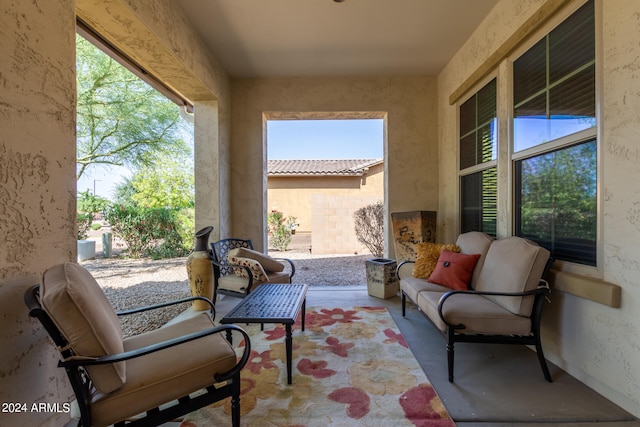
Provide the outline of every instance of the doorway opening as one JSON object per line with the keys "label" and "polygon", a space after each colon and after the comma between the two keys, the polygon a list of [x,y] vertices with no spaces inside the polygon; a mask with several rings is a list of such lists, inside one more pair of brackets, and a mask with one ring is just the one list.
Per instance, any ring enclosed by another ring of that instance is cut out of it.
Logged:
{"label": "doorway opening", "polygon": [[[295,249],[306,249],[314,255],[360,255],[369,254],[367,248],[358,240],[355,232],[353,215],[356,210],[367,205],[385,203],[386,185],[384,156],[386,140],[386,114],[378,112],[361,113],[295,113],[269,114],[265,119],[265,140],[267,156],[267,225],[274,215],[282,215],[286,226],[292,231],[292,245],[300,245]],[[272,236],[268,236],[271,250]],[[273,236],[274,228],[270,227],[269,231]]]}

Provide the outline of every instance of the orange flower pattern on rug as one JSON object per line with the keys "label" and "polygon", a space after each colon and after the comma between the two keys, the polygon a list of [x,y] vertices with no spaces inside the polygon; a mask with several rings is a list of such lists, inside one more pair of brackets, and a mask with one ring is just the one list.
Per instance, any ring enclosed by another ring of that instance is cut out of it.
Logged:
{"label": "orange flower pattern on rug", "polygon": [[[410,350],[405,340],[385,307],[355,307],[351,309],[307,308],[306,331],[300,331],[300,321],[294,326],[293,351],[293,385],[286,384],[285,330],[283,325],[265,325],[265,331],[260,331],[259,325],[240,325],[250,334],[252,347],[251,356],[241,375],[241,426],[309,427],[336,425],[446,427],[455,426]],[[199,427],[230,424],[230,398],[189,414],[180,427]],[[242,341],[238,346],[239,354],[244,345]]]}

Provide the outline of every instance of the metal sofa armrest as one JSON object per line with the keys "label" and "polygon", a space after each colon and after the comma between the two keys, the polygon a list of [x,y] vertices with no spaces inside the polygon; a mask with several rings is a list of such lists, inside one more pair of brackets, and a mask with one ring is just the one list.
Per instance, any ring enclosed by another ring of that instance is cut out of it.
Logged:
{"label": "metal sofa armrest", "polygon": [[400,280],[402,280],[404,277],[401,276],[402,267],[409,264],[415,264],[415,261],[413,260],[407,260],[403,261],[397,266],[396,271],[396,277]]}
{"label": "metal sofa armrest", "polygon": [[535,289],[530,291],[518,292],[511,293],[507,292],[493,292],[487,291],[465,290],[453,290],[445,293],[440,299],[438,305],[438,314],[440,318],[446,325],[455,329],[459,329],[464,327],[464,325],[458,324],[459,325],[448,323],[443,314],[443,307],[446,300],[457,294],[483,295],[506,296],[543,296],[550,293],[550,289],[546,281],[541,281],[539,286]]}

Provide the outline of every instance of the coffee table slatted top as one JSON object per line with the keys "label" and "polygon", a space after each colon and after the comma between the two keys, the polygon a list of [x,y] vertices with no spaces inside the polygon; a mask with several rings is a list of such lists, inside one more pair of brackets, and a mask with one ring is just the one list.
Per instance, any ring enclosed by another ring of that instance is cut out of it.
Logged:
{"label": "coffee table slatted top", "polygon": [[306,297],[306,292],[309,286],[305,284],[263,284],[254,291],[249,294],[243,301],[231,310],[221,321],[221,323],[234,323],[238,322],[255,323],[295,323],[297,315]]}

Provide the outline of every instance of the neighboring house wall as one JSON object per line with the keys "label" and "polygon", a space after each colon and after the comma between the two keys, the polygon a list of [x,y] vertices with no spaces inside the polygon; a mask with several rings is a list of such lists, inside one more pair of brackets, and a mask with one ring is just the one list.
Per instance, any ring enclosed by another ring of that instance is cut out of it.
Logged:
{"label": "neighboring house wall", "polygon": [[355,224],[353,215],[360,207],[375,203],[380,199],[376,196],[342,196],[314,194],[312,198],[312,226],[313,232],[311,236],[312,254],[342,254],[346,255],[363,254],[371,254],[370,250],[363,244],[358,241],[354,230]]}
{"label": "neighboring house wall", "polygon": [[[640,417],[640,321],[638,317],[640,310],[640,232],[639,207],[640,151],[638,147],[640,99],[640,3],[636,0],[596,1],[597,72],[601,78],[599,110],[599,170],[598,186],[600,194],[599,218],[602,226],[598,244],[603,252],[603,265],[589,274],[596,277],[589,284],[597,289],[600,279],[622,286],[622,304],[620,308],[613,308],[564,292],[554,291],[544,309],[542,338],[546,357],[597,391],[636,415]],[[537,19],[539,12],[559,4],[565,4],[574,9],[583,2],[534,1],[524,2],[501,0],[438,77],[439,173],[438,235],[445,241],[453,241],[458,233],[457,120],[456,104],[449,104],[449,97],[471,74],[484,67],[483,62],[502,53],[501,46],[510,39],[521,36],[534,28],[530,23],[521,28],[528,19]],[[511,197],[508,182],[511,167],[508,160],[499,163],[499,199],[498,235],[511,235]],[[495,69],[485,71],[498,73],[498,113],[506,116],[510,103],[510,61],[502,60]],[[509,123],[503,121],[499,123],[500,149],[507,150]],[[558,22],[567,13],[561,11],[554,16]]]}
{"label": "neighboring house wall", "polygon": [[298,177],[282,176],[268,176],[268,211],[279,210],[286,216],[295,216],[299,225],[297,232],[310,232],[312,236],[312,254],[340,254],[369,253],[365,246],[358,242],[354,228],[353,212],[361,207],[384,200],[384,163],[373,166],[362,176],[330,176],[314,175]]}
{"label": "neighboring house wall", "polygon": [[295,216],[299,224],[298,231],[303,232],[312,232],[311,222],[312,214],[312,196],[317,195],[344,197],[375,196],[382,202],[384,195],[384,164],[374,165],[364,176],[292,176],[268,176],[268,211],[277,210],[282,212],[287,216]]}

